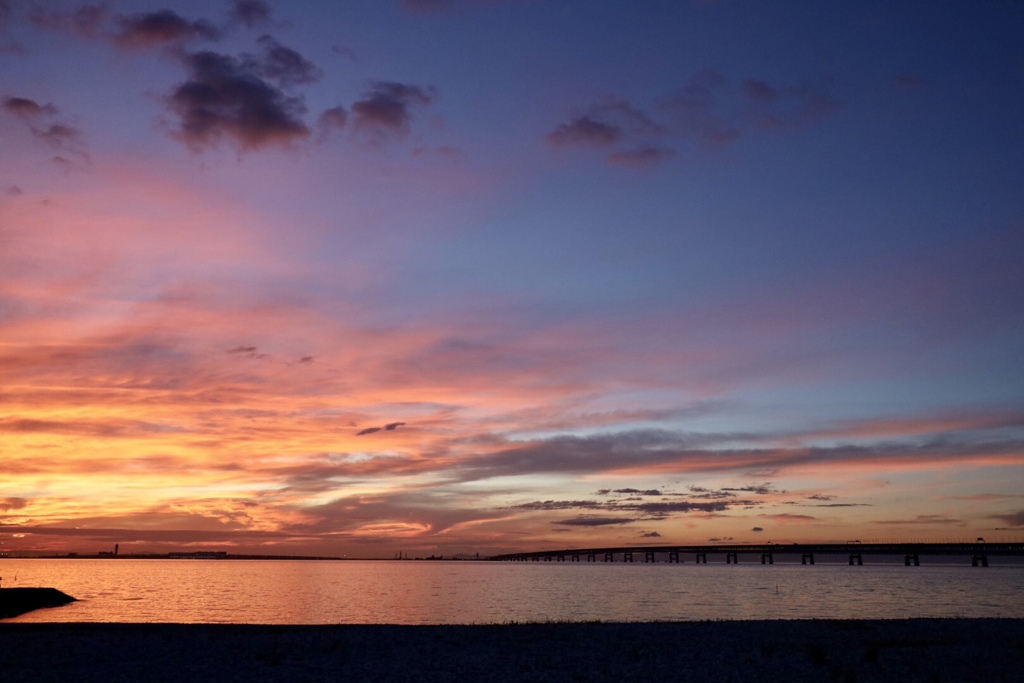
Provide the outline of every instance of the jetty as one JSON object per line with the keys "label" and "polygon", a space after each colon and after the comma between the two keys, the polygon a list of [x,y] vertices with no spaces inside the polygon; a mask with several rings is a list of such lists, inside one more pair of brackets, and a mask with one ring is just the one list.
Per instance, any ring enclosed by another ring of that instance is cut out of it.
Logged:
{"label": "jetty", "polygon": [[47,587],[18,587],[16,588],[0,588],[0,619],[11,618],[37,609],[62,606],[77,601],[74,597],[68,595],[55,588]]}

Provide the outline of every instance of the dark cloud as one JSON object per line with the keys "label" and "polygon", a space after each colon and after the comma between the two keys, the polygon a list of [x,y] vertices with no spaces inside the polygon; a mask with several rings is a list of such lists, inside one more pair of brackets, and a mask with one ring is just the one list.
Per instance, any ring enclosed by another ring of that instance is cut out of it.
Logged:
{"label": "dark cloud", "polygon": [[673,513],[705,512],[719,512],[729,510],[731,505],[748,503],[750,501],[720,502],[670,501],[672,502],[646,502],[628,506],[628,508],[650,515],[660,517],[669,515]]}
{"label": "dark cloud", "polygon": [[44,115],[51,116],[57,114],[57,109],[51,104],[41,105],[31,99],[20,97],[5,97],[3,100],[3,106],[6,111],[19,118],[28,119],[44,116]]}
{"label": "dark cloud", "polygon": [[718,500],[736,497],[736,494],[729,491],[719,490],[711,490],[704,487],[692,486],[688,488],[691,498],[702,499]]}
{"label": "dark cloud", "polygon": [[272,144],[288,144],[308,137],[310,131],[302,119],[305,109],[301,99],[288,96],[262,79],[253,66],[229,56],[208,51],[203,51],[184,57],[191,79],[176,87],[168,99],[169,106],[181,118],[181,126],[174,134],[189,146],[196,148],[213,145],[225,137],[235,140],[244,150],[260,149]]}
{"label": "dark cloud", "polygon": [[616,517],[579,516],[579,517],[562,520],[553,521],[550,523],[554,525],[571,526],[598,527],[600,526],[620,525],[633,523],[638,520]]}
{"label": "dark cloud", "polygon": [[113,38],[115,44],[124,48],[141,48],[179,43],[195,38],[215,40],[221,36],[219,30],[211,24],[203,20],[189,21],[171,10],[164,10],[118,18],[119,31]]}
{"label": "dark cloud", "polygon": [[659,496],[663,495],[662,491],[655,489],[642,490],[633,488],[622,488],[618,489],[615,489],[611,492],[621,494],[636,494],[646,496]]}
{"label": "dark cloud", "polygon": [[77,169],[87,167],[89,158],[82,143],[81,131],[74,126],[54,120],[58,113],[57,108],[51,104],[42,105],[31,99],[22,97],[4,97],[3,102],[4,111],[24,121],[34,137],[49,146],[70,155],[74,159],[61,156],[54,157],[52,161],[65,162],[69,166]]}
{"label": "dark cloud", "polygon": [[[845,464],[891,466],[898,464],[932,467],[944,462],[971,462],[986,461],[994,457],[1018,456],[1024,441],[1011,438],[986,440],[961,434],[937,436],[918,443],[882,442],[866,445],[839,445],[826,447],[732,448],[714,446],[734,442],[734,435],[681,433],[664,430],[634,430],[624,432],[586,436],[561,436],[520,444],[507,443],[507,447],[455,465],[456,474],[464,481],[503,476],[519,476],[544,473],[593,473],[651,469],[659,472],[738,471],[780,471],[813,463],[829,466],[841,466]],[[774,441],[777,435],[751,436]]]}
{"label": "dark cloud", "polygon": [[672,133],[697,140],[701,144],[714,147],[736,142],[744,131],[755,130],[786,132],[798,132],[815,126],[831,118],[839,110],[840,102],[831,95],[826,87],[808,84],[792,85],[781,85],[754,78],[743,79],[738,86],[732,85],[722,73],[712,70],[704,70],[697,73],[665,102],[663,109],[675,119],[670,128]]}
{"label": "dark cloud", "polygon": [[631,148],[614,150],[607,158],[609,162],[615,165],[640,167],[653,165],[675,156],[675,151],[654,141],[669,132],[666,127],[656,122],[645,112],[623,99],[610,97],[589,107],[584,113],[559,126],[546,136],[548,143],[556,147],[609,147],[621,144],[629,144]]}
{"label": "dark cloud", "polygon": [[487,478],[497,476],[516,476],[520,474],[548,472],[596,472],[675,461],[680,457],[680,449],[685,448],[687,437],[660,430],[639,430],[614,434],[603,434],[583,437],[571,436],[558,436],[508,449],[504,449],[466,462],[462,465],[468,478]]}
{"label": "dark cloud", "polygon": [[809,85],[789,86],[773,86],[764,81],[753,79],[745,79],[742,84],[742,95],[745,100],[743,111],[744,116],[759,128],[787,132],[800,131],[820,123],[831,117],[839,108],[839,102],[823,88]]}
{"label": "dark cloud", "polygon": [[661,538],[662,535],[656,531],[641,533],[639,537],[646,538]]}
{"label": "dark cloud", "polygon": [[395,431],[397,428],[406,424],[405,422],[392,422],[380,427],[373,427],[365,428],[357,432],[356,436],[366,435],[382,431]]}
{"label": "dark cloud", "polygon": [[818,518],[808,515],[785,513],[779,513],[775,514],[761,514],[760,517],[783,523],[792,522],[811,522],[818,521]]}
{"label": "dark cloud", "polygon": [[50,145],[59,148],[65,148],[78,142],[81,136],[80,131],[74,127],[63,124],[52,124],[38,129],[32,129],[37,138]]}
{"label": "dark cloud", "polygon": [[20,187],[15,185],[10,185],[5,190],[5,194],[8,196],[14,197],[22,195],[23,191]]}
{"label": "dark cloud", "polygon": [[863,507],[872,506],[872,504],[854,503],[827,503],[823,504],[819,504],[809,505],[809,507],[834,508],[851,507]]}
{"label": "dark cloud", "polygon": [[624,135],[623,131],[619,126],[594,119],[587,115],[581,115],[557,127],[545,137],[550,144],[558,147],[579,146],[591,146],[604,147],[613,145],[620,141]]}
{"label": "dark cloud", "polygon": [[373,138],[378,141],[384,136],[396,134],[403,135],[408,132],[412,116],[411,109],[416,106],[426,106],[432,102],[433,96],[429,91],[418,86],[391,82],[374,82],[364,94],[362,99],[352,104],[353,124],[355,128],[369,134]]}
{"label": "dark cloud", "polygon": [[753,527],[751,530],[751,531],[756,532],[763,532],[765,528],[761,527]]}
{"label": "dark cloud", "polygon": [[87,165],[77,160],[59,155],[55,155],[50,158],[49,162],[66,171],[84,170]]}
{"label": "dark cloud", "polygon": [[635,135],[661,135],[667,132],[666,127],[651,119],[649,115],[626,100],[612,97],[596,104],[590,110],[591,115],[602,120],[616,122],[623,130]]}
{"label": "dark cloud", "polygon": [[40,9],[33,10],[29,16],[30,21],[39,28],[89,38],[97,37],[102,24],[108,16],[108,12],[104,4],[87,4],[70,11],[47,11]]}
{"label": "dark cloud", "polygon": [[912,519],[888,520],[882,520],[874,521],[873,524],[886,525],[921,525],[944,524],[962,524],[964,520],[950,518],[940,515],[919,515]]}
{"label": "dark cloud", "polygon": [[314,357],[312,356],[304,356],[299,359],[299,363],[306,364],[308,364],[314,362]]}
{"label": "dark cloud", "polygon": [[269,5],[263,0],[233,0],[231,10],[229,16],[231,21],[241,24],[247,27],[252,28],[268,23],[270,19],[271,9]]}
{"label": "dark cloud", "polygon": [[240,346],[227,350],[228,354],[240,356],[253,359],[264,359],[269,357],[269,354],[259,352],[257,347],[253,346]]}
{"label": "dark cloud", "polygon": [[639,513],[650,519],[661,519],[676,513],[703,512],[723,512],[730,508],[730,503],[718,502],[672,501],[668,502],[638,502],[643,499],[630,499],[625,501],[558,500],[536,501],[514,505],[506,509],[537,511],[547,511],[572,509],[591,510],[600,510],[606,512],[620,512]]}
{"label": "dark cloud", "polygon": [[553,510],[576,509],[596,509],[604,507],[608,504],[596,501],[579,500],[571,501],[562,501],[549,500],[545,501],[534,501],[510,506],[509,509],[528,510]]}
{"label": "dark cloud", "polygon": [[1020,510],[1020,511],[998,515],[994,515],[993,518],[999,520],[1009,527],[1020,527],[1024,526],[1024,510]]}
{"label": "dark cloud", "polygon": [[28,501],[24,498],[16,497],[9,497],[5,498],[0,498],[0,511],[7,512],[7,511],[24,509],[28,505]]}
{"label": "dark cloud", "polygon": [[750,485],[742,487],[724,487],[720,490],[730,492],[744,492],[753,493],[759,495],[767,495],[773,493],[785,493],[785,491],[779,491],[773,488],[769,482],[761,485]]}
{"label": "dark cloud", "polygon": [[713,537],[708,539],[708,541],[713,543],[718,542],[727,542],[735,540],[734,537],[727,536],[725,537]]}
{"label": "dark cloud", "polygon": [[268,35],[263,35],[257,40],[263,51],[260,59],[251,60],[250,66],[254,72],[283,86],[312,83],[321,79],[323,74],[319,68],[296,51],[279,43],[272,37]]}
{"label": "dark cloud", "polygon": [[638,149],[614,152],[608,155],[609,162],[616,165],[635,166],[650,166],[675,157],[676,153],[674,150],[663,147],[646,147]]}
{"label": "dark cloud", "polygon": [[832,495],[818,494],[814,494],[807,496],[808,500],[813,500],[828,501],[833,500],[836,496]]}
{"label": "dark cloud", "polygon": [[240,346],[228,350],[228,353],[235,354],[252,354],[256,352],[258,347],[252,346]]}

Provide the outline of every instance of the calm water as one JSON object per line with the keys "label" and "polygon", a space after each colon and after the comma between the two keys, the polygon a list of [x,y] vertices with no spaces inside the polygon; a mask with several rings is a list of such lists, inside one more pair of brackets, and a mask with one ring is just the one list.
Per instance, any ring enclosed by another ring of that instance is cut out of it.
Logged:
{"label": "calm water", "polygon": [[515,563],[358,561],[261,561],[0,559],[3,586],[53,586],[81,600],[65,607],[35,611],[10,621],[29,622],[79,621],[301,624],[358,623],[431,624],[561,620],[621,621],[792,618],[1018,617],[1024,617],[1024,565],[975,568],[962,566],[794,565]]}

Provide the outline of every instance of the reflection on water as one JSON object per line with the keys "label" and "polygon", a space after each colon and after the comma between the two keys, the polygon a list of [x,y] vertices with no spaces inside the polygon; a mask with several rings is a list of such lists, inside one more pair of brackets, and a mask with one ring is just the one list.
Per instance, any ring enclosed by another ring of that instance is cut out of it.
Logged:
{"label": "reflection on water", "polygon": [[61,608],[35,611],[12,620],[23,622],[58,621],[306,624],[349,623],[438,624],[562,620],[626,621],[793,618],[1024,617],[1024,567],[905,566],[661,564],[416,562],[384,561],[261,561],[0,559],[3,586],[53,586],[81,600]]}

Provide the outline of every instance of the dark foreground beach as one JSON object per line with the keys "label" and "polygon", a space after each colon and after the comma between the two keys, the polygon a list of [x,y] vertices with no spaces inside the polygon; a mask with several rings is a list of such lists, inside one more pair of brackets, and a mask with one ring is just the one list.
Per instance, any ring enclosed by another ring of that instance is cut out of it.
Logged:
{"label": "dark foreground beach", "polygon": [[263,626],[233,625],[0,623],[0,677],[5,683],[53,681],[278,681],[609,681],[807,681],[1024,681],[1024,619],[926,619],[876,621],[788,621],[546,624],[442,626],[341,625],[335,626]]}

